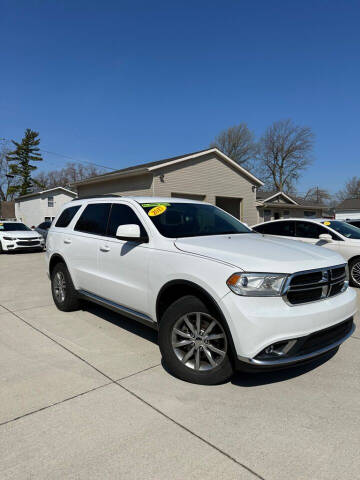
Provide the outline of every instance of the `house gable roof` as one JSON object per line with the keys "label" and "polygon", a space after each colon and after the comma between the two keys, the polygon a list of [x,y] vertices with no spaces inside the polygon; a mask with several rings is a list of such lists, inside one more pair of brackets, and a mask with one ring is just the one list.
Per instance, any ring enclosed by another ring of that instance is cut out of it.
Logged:
{"label": "house gable roof", "polygon": [[61,190],[70,195],[74,197],[78,196],[77,195],[76,192],[73,191],[69,189],[62,187],[58,186],[60,187],[56,187],[49,189],[48,189],[41,191],[34,192],[24,195],[20,196],[15,199],[15,202],[21,201],[22,199],[27,198],[39,196],[43,194],[59,190]]}
{"label": "house gable roof", "polygon": [[[274,202],[275,201],[281,197],[287,201],[284,203],[290,203],[298,206],[298,202],[293,199],[282,191],[277,191],[279,192],[271,192],[273,193],[267,192],[261,192],[260,195],[258,193],[256,197],[264,203],[270,202]],[[265,193],[265,197],[261,198],[261,193]]]}
{"label": "house gable roof", "polygon": [[205,155],[212,153],[216,154],[220,158],[240,173],[248,178],[254,185],[262,186],[263,182],[223,153],[218,148],[211,148],[209,149],[203,150],[179,156],[169,158],[153,162],[150,162],[137,165],[101,175],[95,176],[82,181],[73,183],[72,186],[77,187],[75,186],[84,185],[90,183],[96,183],[100,181],[115,179],[120,177],[136,175],[143,173],[150,173],[158,169],[195,159],[199,158]]}
{"label": "house gable roof", "polygon": [[[323,209],[328,207],[320,203],[314,203],[314,201],[309,200],[305,200],[299,197],[291,196],[280,191],[262,191],[258,191],[256,196],[257,198],[258,206],[262,206],[265,204],[268,206],[285,206],[294,208],[303,208],[305,207],[313,209]],[[283,203],[275,201],[280,198],[282,198],[287,201],[284,201]]]}

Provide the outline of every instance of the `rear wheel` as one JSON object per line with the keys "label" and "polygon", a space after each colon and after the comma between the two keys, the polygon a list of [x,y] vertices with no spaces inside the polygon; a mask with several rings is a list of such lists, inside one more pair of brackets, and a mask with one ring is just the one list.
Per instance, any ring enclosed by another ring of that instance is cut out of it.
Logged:
{"label": "rear wheel", "polygon": [[70,275],[66,266],[64,263],[58,263],[54,268],[51,275],[51,283],[52,293],[53,299],[55,304],[59,310],[68,312],[73,311],[79,309],[80,305],[78,295],[75,289],[71,279]]}
{"label": "rear wheel", "polygon": [[210,312],[206,305],[197,297],[189,295],[181,298],[173,303],[165,312],[160,322],[159,337],[159,346],[165,363],[170,372],[180,379],[194,383],[208,385],[221,383],[229,379],[233,372],[233,368],[229,358],[229,339],[221,321],[216,314]]}
{"label": "rear wheel", "polygon": [[360,288],[360,257],[354,259],[349,262],[349,270],[350,284],[353,286]]}

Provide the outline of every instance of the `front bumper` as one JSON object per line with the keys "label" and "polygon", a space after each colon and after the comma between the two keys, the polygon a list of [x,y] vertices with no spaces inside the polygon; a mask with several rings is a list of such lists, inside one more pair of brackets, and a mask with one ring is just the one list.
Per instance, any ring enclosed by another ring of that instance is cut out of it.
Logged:
{"label": "front bumper", "polygon": [[[237,357],[243,362],[250,364],[256,364],[256,357],[268,347],[279,342],[287,342],[308,336],[315,333],[335,326],[353,317],[357,310],[356,293],[353,288],[348,288],[344,293],[315,302],[293,306],[289,306],[281,297],[244,297],[236,295],[230,292],[221,300],[220,305],[228,324],[232,337]],[[321,353],[315,351],[315,355],[320,355]],[[343,343],[345,337],[339,344]],[[287,359],[288,363],[292,361]]]}
{"label": "front bumper", "polygon": [[[238,356],[238,361],[259,369],[282,367],[290,366],[296,364],[302,363],[323,355],[336,349],[354,333],[355,327],[352,317],[336,326],[316,332],[307,336],[289,340],[281,343],[285,348],[290,347],[288,351],[284,351],[278,350],[277,353],[261,354],[254,358],[247,358]],[[310,348],[308,348],[306,353],[306,343],[310,344]],[[271,345],[267,348],[271,351]],[[316,337],[318,341],[313,342]],[[303,347],[305,344],[305,350]]]}
{"label": "front bumper", "polygon": [[2,239],[2,247],[4,251],[16,251],[20,250],[39,249],[43,249],[45,246],[45,242],[43,238],[39,240],[30,240],[22,239],[10,240],[6,240]]}

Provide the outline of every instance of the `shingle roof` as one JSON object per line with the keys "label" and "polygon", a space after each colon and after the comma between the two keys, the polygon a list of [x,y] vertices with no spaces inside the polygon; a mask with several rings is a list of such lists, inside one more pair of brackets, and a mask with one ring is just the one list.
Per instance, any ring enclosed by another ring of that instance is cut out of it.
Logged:
{"label": "shingle roof", "polygon": [[342,201],[338,206],[337,204],[336,210],[342,209],[345,210],[351,209],[360,210],[360,198],[349,198]]}
{"label": "shingle roof", "polygon": [[263,185],[263,182],[251,173],[251,172],[235,162],[218,149],[214,147],[211,147],[206,149],[156,161],[138,164],[137,165],[118,170],[88,178],[82,181],[75,182],[71,185],[75,187],[82,184],[90,183],[109,179],[124,175],[133,175],[144,173],[164,164],[165,166],[172,162],[187,160],[202,154],[218,152],[216,153],[245,174],[259,185]]}
{"label": "shingle roof", "polygon": [[[287,196],[293,200],[298,204],[301,206],[318,207],[318,208],[325,207],[325,205],[321,203],[314,202],[313,200],[306,200],[300,197],[290,194],[288,194],[284,192],[286,196]],[[282,193],[278,191],[267,191],[259,190],[256,194],[256,199],[260,201],[263,201],[274,196],[278,193]],[[271,204],[271,199],[270,202]]]}

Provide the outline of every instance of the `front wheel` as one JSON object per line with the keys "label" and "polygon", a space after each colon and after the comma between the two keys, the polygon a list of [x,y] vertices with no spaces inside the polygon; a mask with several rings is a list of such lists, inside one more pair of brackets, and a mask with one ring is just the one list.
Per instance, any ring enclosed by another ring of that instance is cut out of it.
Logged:
{"label": "front wheel", "polygon": [[350,283],[352,286],[360,288],[360,257],[354,259],[349,262],[349,271]]}
{"label": "front wheel", "polygon": [[59,310],[67,312],[73,311],[79,309],[80,305],[78,295],[76,291],[72,282],[71,277],[67,268],[64,263],[58,263],[54,268],[51,274],[51,286],[53,299],[55,304]]}
{"label": "front wheel", "polygon": [[181,298],[168,307],[160,321],[159,336],[159,346],[166,366],[171,373],[180,379],[197,384],[210,385],[222,383],[229,379],[234,371],[229,356],[229,339],[221,321],[217,316],[213,314],[201,300],[194,296],[189,295]]}

